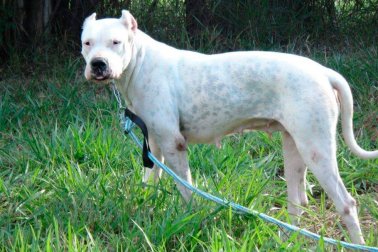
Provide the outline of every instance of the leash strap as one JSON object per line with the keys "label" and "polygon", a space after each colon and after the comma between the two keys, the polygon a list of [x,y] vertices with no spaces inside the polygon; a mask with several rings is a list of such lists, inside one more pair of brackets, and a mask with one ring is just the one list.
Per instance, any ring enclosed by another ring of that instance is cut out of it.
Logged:
{"label": "leash strap", "polygon": [[[125,108],[125,114],[124,112],[125,117],[129,118],[130,120],[140,128],[144,137],[143,143],[142,154],[143,163],[144,167],[152,168],[154,164],[152,160],[148,157],[148,153],[151,152],[150,149],[148,142],[148,131],[146,126],[142,119],[132,112],[129,109]],[[129,134],[130,133],[128,130],[124,130],[125,134]]]}

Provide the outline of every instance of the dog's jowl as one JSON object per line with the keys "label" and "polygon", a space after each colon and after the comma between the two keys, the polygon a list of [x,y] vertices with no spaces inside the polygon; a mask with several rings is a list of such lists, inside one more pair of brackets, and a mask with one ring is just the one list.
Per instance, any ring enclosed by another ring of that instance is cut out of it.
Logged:
{"label": "dog's jowl", "polygon": [[[351,91],[347,82],[340,74],[307,58],[288,54],[270,52],[250,51],[208,55],[176,49],[153,39],[138,29],[136,19],[127,11],[122,11],[122,17],[96,20],[96,13],[85,19],[82,35],[82,53],[86,61],[85,78],[99,82],[114,80],[131,110],[144,120],[149,132],[149,140],[153,154],[160,159],[164,158],[179,176],[191,183],[191,177],[187,157],[187,143],[219,143],[219,139],[224,135],[247,130],[281,131],[283,136],[283,150],[285,175],[288,191],[288,210],[295,223],[302,212],[301,206],[308,203],[306,192],[306,177],[307,167],[315,176],[335,205],[349,231],[352,241],[360,244],[364,243],[357,214],[356,201],[347,191],[339,175],[336,156],[336,129],[340,107],[343,136],[351,151],[361,158],[378,158],[378,151],[366,151],[359,147],[354,137],[352,124],[353,102]],[[190,200],[191,192],[178,184],[179,189],[185,200]],[[155,178],[159,177],[160,170],[155,167]],[[146,172],[145,181],[152,172]]]}

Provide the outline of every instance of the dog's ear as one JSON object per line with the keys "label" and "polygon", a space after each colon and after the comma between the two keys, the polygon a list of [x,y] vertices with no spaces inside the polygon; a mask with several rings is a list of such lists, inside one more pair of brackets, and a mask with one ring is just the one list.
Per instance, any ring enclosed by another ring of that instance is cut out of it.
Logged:
{"label": "dog's ear", "polygon": [[96,19],[96,13],[94,13],[92,14],[85,19],[83,24],[83,28],[89,21],[95,21]]}
{"label": "dog's ear", "polygon": [[127,28],[131,30],[135,33],[137,29],[137,22],[134,17],[130,14],[130,12],[126,10],[122,10],[122,14],[121,18],[120,18],[123,23]]}

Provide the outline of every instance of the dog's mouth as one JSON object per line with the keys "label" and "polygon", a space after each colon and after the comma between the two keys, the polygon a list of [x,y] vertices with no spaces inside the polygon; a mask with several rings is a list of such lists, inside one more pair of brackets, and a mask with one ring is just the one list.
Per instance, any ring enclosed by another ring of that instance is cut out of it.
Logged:
{"label": "dog's mouth", "polygon": [[101,75],[95,75],[91,78],[94,78],[92,79],[98,82],[101,82],[106,81],[110,79],[110,75],[105,75],[107,76]]}
{"label": "dog's mouth", "polygon": [[112,80],[117,79],[117,78],[113,76],[113,74],[109,72],[110,73],[97,74],[92,71],[91,71],[89,75],[89,76],[86,77],[88,81],[93,81],[94,83],[103,84],[105,83],[106,84],[111,82]]}

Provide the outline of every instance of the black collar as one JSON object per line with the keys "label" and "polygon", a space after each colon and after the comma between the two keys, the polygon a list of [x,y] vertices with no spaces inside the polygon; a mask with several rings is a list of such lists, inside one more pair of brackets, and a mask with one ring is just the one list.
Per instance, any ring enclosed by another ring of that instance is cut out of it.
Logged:
{"label": "black collar", "polygon": [[[143,163],[144,167],[153,168],[154,163],[152,161],[148,156],[148,153],[151,152],[150,149],[148,141],[148,131],[146,126],[142,119],[132,112],[129,109],[125,108],[125,114],[124,112],[125,117],[129,118],[130,120],[140,128],[144,137],[143,144],[143,150],[142,155]],[[129,131],[125,130],[125,134],[129,134]]]}

